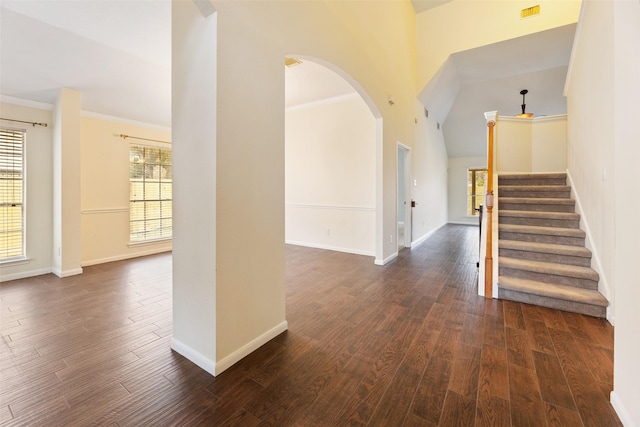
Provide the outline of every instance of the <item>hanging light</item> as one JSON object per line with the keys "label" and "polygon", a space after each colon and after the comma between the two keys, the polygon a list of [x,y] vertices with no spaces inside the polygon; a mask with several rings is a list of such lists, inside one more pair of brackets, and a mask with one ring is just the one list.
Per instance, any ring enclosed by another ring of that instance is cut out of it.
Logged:
{"label": "hanging light", "polygon": [[522,113],[520,114],[515,115],[515,117],[520,118],[531,118],[533,117],[533,113],[526,113],[525,110],[526,106],[525,101],[525,96],[528,92],[527,88],[520,91],[520,93],[523,97],[521,108],[522,108]]}

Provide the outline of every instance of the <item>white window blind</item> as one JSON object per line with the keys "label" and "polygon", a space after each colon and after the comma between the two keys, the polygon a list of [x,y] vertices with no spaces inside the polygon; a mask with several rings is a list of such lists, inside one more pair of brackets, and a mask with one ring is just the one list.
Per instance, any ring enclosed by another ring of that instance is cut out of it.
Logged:
{"label": "white window blind", "polygon": [[16,258],[21,258],[25,256],[24,241],[24,158],[25,131],[0,128],[0,260],[4,261]]}
{"label": "white window blind", "polygon": [[130,145],[130,242],[137,242],[168,238],[172,238],[172,150],[143,146]]}

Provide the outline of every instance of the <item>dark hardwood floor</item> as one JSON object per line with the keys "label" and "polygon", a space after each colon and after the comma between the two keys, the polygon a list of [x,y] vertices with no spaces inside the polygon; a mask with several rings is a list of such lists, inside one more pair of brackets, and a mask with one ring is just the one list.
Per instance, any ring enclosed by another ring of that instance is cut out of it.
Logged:
{"label": "dark hardwood floor", "polygon": [[171,329],[171,254],[166,254],[84,268],[85,274],[63,279],[48,275],[0,284],[1,334],[0,424],[7,425],[81,426],[92,425],[130,426],[209,425],[333,426],[356,425],[387,426],[621,426],[608,400],[612,385],[613,359],[613,328],[604,320],[506,301],[486,300],[476,295],[477,227],[448,225],[439,230],[421,246],[402,252],[397,260],[384,267],[374,266],[372,258],[292,246],[287,248],[287,318],[290,329],[215,379],[170,349]]}

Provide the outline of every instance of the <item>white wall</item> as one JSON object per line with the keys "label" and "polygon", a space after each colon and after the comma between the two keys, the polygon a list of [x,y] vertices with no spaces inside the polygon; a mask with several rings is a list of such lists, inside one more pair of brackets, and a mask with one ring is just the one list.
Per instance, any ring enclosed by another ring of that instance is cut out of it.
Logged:
{"label": "white wall", "polygon": [[[216,271],[217,265],[217,201],[216,194],[217,152],[217,17],[215,13],[205,16],[198,11],[194,2],[173,1],[172,6],[172,135],[174,176],[173,185],[173,329],[172,348],[212,374],[217,374],[218,296]],[[237,244],[250,244],[238,238]]]}
{"label": "white wall", "polygon": [[53,224],[51,218],[53,198],[51,181],[53,172],[52,121],[52,106],[43,105],[36,108],[6,103],[0,103],[0,116],[20,120],[47,123],[47,127],[33,126],[21,123],[6,121],[0,122],[3,127],[26,130],[26,201],[25,205],[26,213],[26,255],[28,262],[0,264],[0,281],[3,281],[49,273],[52,271]]}
{"label": "white wall", "polygon": [[615,171],[614,175],[615,189],[615,268],[614,273],[616,302],[615,309],[616,320],[614,362],[614,391],[612,395],[612,403],[626,426],[640,426],[640,363],[640,341],[638,337],[640,333],[640,290],[638,286],[638,254],[640,254],[640,234],[637,227],[637,216],[640,211],[640,198],[628,196],[637,194],[637,172],[640,155],[640,128],[638,124],[637,102],[640,97],[640,86],[637,81],[640,74],[640,3],[632,1],[619,1],[614,3],[614,77],[615,87],[614,152]]}
{"label": "white wall", "polygon": [[[395,156],[397,141],[412,143],[415,94],[415,15],[409,2],[237,2],[215,1],[218,20],[217,79],[218,88],[216,197],[218,208],[216,213],[217,317],[217,360],[228,360],[284,323],[285,310],[284,299],[284,75],[283,58],[287,55],[316,58],[335,67],[361,94],[376,117],[383,119],[382,136],[378,150],[382,177],[377,185],[382,212],[380,230],[385,237],[380,258],[386,259],[397,251],[396,222]],[[395,102],[393,106],[387,102],[390,94]]]}
{"label": "white wall", "polygon": [[447,171],[448,165],[447,153],[442,132],[442,128],[438,129],[435,118],[425,118],[424,107],[420,102],[416,101],[414,114],[416,120],[414,141],[411,156],[412,165],[411,172],[411,195],[407,197],[415,200],[417,204],[412,210],[412,246],[420,243],[440,227],[447,223],[449,194],[448,189],[448,175]]}
{"label": "white wall", "polygon": [[[118,137],[122,134],[143,138],[171,142],[171,135],[169,130],[124,121],[109,117],[83,113],[81,120],[81,224],[82,262],[83,266],[123,259],[171,250],[171,240],[133,245],[129,245],[129,148],[130,144],[154,145],[153,142]],[[154,144],[161,148],[171,148],[171,144]]]}
{"label": "white wall", "polygon": [[448,158],[448,222],[453,223],[468,224],[479,225],[479,220],[477,216],[471,216],[467,215],[467,173],[468,169],[487,168],[487,161],[486,157],[468,157]]}
{"label": "white wall", "polygon": [[375,207],[376,123],[371,111],[357,93],[344,97],[340,97],[329,103],[313,103],[286,109],[285,116],[285,237],[287,243],[375,256]]}
{"label": "white wall", "polygon": [[587,0],[583,5],[582,17],[578,30],[567,85],[568,113],[569,167],[590,233],[601,264],[601,286],[604,277],[608,285],[604,290],[610,302],[609,319],[615,320],[614,383],[611,402],[625,426],[640,426],[640,364],[640,344],[638,340],[640,320],[637,263],[640,241],[637,231],[637,213],[640,208],[638,197],[628,197],[636,193],[637,162],[640,157],[636,102],[640,95],[637,77],[640,73],[640,3],[633,1],[599,2]]}
{"label": "white wall", "polygon": [[567,115],[562,115],[527,119],[500,116],[496,127],[497,131],[496,143],[497,171],[505,173],[513,172],[517,173],[528,172],[564,172],[567,167]]}
{"label": "white wall", "polygon": [[567,85],[568,131],[568,170],[573,184],[572,189],[581,218],[581,226],[587,233],[587,246],[592,250],[594,266],[600,273],[599,291],[610,300],[608,318],[613,320],[615,316],[615,289],[613,285],[615,260],[615,238],[614,203],[615,199],[614,148],[614,106],[613,7],[611,2],[590,2],[580,23],[578,39],[573,51]]}

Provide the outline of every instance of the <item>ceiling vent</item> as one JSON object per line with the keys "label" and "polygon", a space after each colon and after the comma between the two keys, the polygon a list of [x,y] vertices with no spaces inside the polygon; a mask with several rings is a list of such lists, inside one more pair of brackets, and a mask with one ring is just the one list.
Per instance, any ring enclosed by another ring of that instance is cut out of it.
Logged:
{"label": "ceiling vent", "polygon": [[536,15],[540,13],[540,5],[536,5],[531,7],[527,8],[521,10],[521,18],[525,18],[530,17]]}
{"label": "ceiling vent", "polygon": [[284,64],[288,67],[292,67],[298,65],[302,63],[302,61],[296,58],[290,57],[285,57]]}

